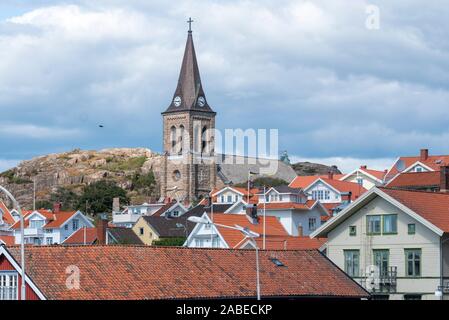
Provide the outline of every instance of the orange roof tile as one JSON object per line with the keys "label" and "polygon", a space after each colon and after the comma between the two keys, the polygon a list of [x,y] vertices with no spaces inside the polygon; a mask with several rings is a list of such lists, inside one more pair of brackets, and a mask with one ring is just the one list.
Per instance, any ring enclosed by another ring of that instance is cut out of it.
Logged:
{"label": "orange roof tile", "polygon": [[[317,201],[315,200],[309,200],[305,203],[287,202],[269,202],[265,203],[265,206],[266,210],[277,210],[281,209],[300,210],[308,210],[313,207]],[[259,203],[258,205],[258,209],[263,209],[264,207],[264,203]]]}
{"label": "orange roof tile", "polygon": [[13,236],[4,235],[0,235],[0,246],[3,242],[6,246],[11,246],[15,245],[15,237]]}
{"label": "orange roof tile", "polygon": [[[228,226],[233,226],[238,225],[242,227],[247,227],[252,231],[261,234],[263,233],[263,224],[264,218],[259,216],[259,223],[255,224],[251,223],[246,215],[238,214],[213,214],[213,222],[216,223]],[[241,232],[239,231],[223,227],[217,226],[218,231],[222,236],[230,248],[233,248],[244,242],[245,238]],[[272,216],[266,216],[266,225],[265,227],[266,235],[281,236],[288,236],[288,234],[282,225],[276,217]]]}
{"label": "orange roof tile", "polygon": [[[411,166],[416,162],[420,162],[425,165],[436,171],[439,171],[441,166],[449,165],[449,155],[428,155],[427,159],[423,159],[419,156],[412,156],[400,157],[399,159],[403,161],[405,165],[405,169]],[[394,164],[388,173],[388,177],[392,177],[399,173]]]}
{"label": "orange roof tile", "polygon": [[12,215],[9,210],[6,206],[1,200],[0,202],[0,209],[3,213],[3,221],[7,224],[11,225],[15,223],[15,221]]}
{"label": "orange roof tile", "polygon": [[[28,275],[48,300],[69,299],[90,300],[107,299],[111,300],[128,299],[146,299],[150,300],[169,299],[234,298],[255,298],[256,293],[255,276],[255,250],[201,249],[170,247],[136,246],[34,246],[25,250]],[[260,250],[259,255],[261,292],[262,298],[277,297],[298,297],[369,298],[369,293],[354,281],[317,250],[308,250],[266,251]],[[75,264],[82,275],[80,288],[76,290],[67,290],[66,283],[67,278],[66,267]],[[16,246],[7,249],[20,264],[20,248]],[[286,267],[276,266],[271,259],[278,258]]]}
{"label": "orange roof tile", "polygon": [[83,244],[93,244],[97,239],[97,230],[94,226],[93,228],[81,228],[76,231],[70,236],[65,240],[61,243],[64,244],[70,245]]}
{"label": "orange roof tile", "polygon": [[[302,236],[303,237],[285,236],[270,236],[270,235],[266,237],[265,244],[265,248],[268,250],[287,250],[310,249],[319,249],[322,245],[326,243],[327,239],[325,238],[315,238],[311,239],[310,237]],[[263,248],[263,237],[255,238],[259,248]]]}
{"label": "orange roof tile", "polygon": [[293,180],[289,186],[295,188],[301,188],[305,189],[306,188],[315,182],[319,179],[327,183],[340,192],[352,192],[352,200],[356,199],[365,192],[368,190],[356,183],[344,181],[341,181],[335,178],[335,174],[333,179],[330,179],[326,176],[298,176]]}
{"label": "orange roof tile", "polygon": [[449,232],[449,193],[443,193],[429,192],[417,191],[401,190],[395,189],[381,188],[379,189],[398,201],[433,224],[445,232]]}
{"label": "orange roof tile", "polygon": [[[55,214],[50,211],[46,210],[27,210],[23,212],[25,220],[24,223],[25,228],[29,226],[29,222],[26,218],[35,212],[37,212],[45,217],[46,223],[43,228],[57,228],[64,224],[68,220],[78,211],[72,211],[66,212],[62,211]],[[10,227],[13,229],[20,229],[20,221],[18,221]]]}
{"label": "orange roof tile", "polygon": [[402,173],[398,175],[387,184],[387,187],[395,188],[400,187],[408,187],[431,186],[438,186],[440,183],[440,171],[431,171],[429,172],[412,172]]}

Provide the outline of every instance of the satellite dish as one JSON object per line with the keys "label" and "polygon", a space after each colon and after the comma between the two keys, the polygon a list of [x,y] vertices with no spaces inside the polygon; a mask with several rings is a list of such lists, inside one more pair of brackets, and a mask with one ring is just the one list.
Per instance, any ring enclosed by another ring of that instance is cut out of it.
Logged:
{"label": "satellite dish", "polygon": [[401,172],[405,170],[406,169],[405,164],[405,162],[401,159],[400,159],[396,162],[395,167],[398,172]]}

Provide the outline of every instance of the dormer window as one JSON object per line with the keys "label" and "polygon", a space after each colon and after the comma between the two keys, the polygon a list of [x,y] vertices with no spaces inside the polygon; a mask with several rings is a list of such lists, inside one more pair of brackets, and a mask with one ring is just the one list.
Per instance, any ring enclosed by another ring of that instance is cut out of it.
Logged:
{"label": "dormer window", "polygon": [[422,172],[423,170],[423,168],[419,166],[418,165],[415,169],[415,172]]}

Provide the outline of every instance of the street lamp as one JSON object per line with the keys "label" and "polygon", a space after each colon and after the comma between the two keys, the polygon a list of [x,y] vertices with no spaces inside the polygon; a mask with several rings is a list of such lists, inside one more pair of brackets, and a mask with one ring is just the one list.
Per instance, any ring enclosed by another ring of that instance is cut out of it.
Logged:
{"label": "street lamp", "polygon": [[25,256],[24,233],[24,219],[21,208],[18,202],[8,190],[1,186],[0,187],[0,191],[1,191],[6,194],[7,197],[9,197],[13,204],[13,206],[17,211],[20,217],[21,240],[21,267],[22,271],[21,278],[22,278],[21,285],[21,300],[26,300],[26,289],[25,291],[26,286],[25,279],[26,279],[25,266]]}
{"label": "street lamp", "polygon": [[196,216],[190,216],[187,220],[194,223],[205,224],[209,224],[220,227],[236,230],[241,232],[245,237],[250,239],[255,247],[256,257],[256,286],[257,300],[261,300],[260,293],[260,288],[259,255],[259,249],[255,240],[255,238],[261,236],[257,233],[252,231],[247,228],[242,227],[236,224],[234,227],[216,223],[211,222],[205,218]]}

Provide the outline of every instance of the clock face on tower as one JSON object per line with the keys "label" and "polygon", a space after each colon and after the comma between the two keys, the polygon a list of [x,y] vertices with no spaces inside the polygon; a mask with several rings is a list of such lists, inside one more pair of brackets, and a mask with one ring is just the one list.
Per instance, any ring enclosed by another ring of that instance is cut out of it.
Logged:
{"label": "clock face on tower", "polygon": [[181,104],[181,98],[180,96],[176,96],[173,101],[174,105],[177,107],[179,107]]}
{"label": "clock face on tower", "polygon": [[198,99],[198,104],[201,108],[202,107],[205,105],[205,98],[202,96],[201,95]]}

